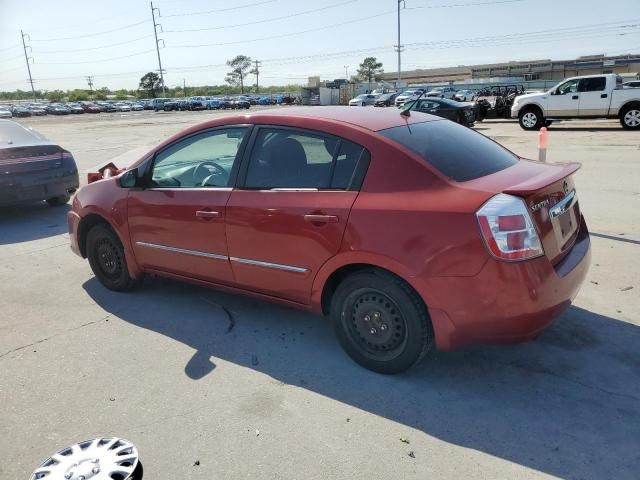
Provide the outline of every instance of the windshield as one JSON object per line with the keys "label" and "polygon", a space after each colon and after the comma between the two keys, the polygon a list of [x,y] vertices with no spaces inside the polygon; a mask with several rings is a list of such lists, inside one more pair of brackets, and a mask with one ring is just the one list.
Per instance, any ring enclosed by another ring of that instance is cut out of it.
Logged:
{"label": "windshield", "polygon": [[513,153],[478,132],[450,121],[439,120],[380,130],[379,133],[416,153],[445,176],[459,182],[467,181],[494,173],[509,167],[517,163],[518,159]]}

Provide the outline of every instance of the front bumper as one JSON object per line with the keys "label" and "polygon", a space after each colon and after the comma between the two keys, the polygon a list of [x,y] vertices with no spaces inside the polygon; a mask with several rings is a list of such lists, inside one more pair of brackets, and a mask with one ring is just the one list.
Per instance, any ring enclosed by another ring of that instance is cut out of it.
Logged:
{"label": "front bumper", "polygon": [[574,245],[562,261],[553,266],[545,256],[527,261],[509,263],[490,258],[478,275],[471,277],[445,277],[429,279],[425,282],[424,298],[427,302],[434,327],[437,347],[442,350],[452,350],[465,345],[517,343],[533,339],[537,336],[571,305],[586,277],[591,256],[588,230],[583,218],[578,237]]}
{"label": "front bumper", "polygon": [[76,191],[79,186],[78,170],[74,168],[72,171],[57,172],[62,169],[48,170],[26,174],[12,175],[10,179],[0,179],[0,205],[11,205],[45,200],[56,197],[68,195]]}

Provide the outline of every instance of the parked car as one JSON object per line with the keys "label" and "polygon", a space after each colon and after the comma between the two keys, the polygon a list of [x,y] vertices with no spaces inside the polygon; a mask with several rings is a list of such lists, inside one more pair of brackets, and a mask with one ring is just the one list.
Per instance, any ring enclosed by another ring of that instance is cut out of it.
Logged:
{"label": "parked car", "polygon": [[376,100],[380,95],[368,94],[360,94],[348,102],[348,106],[369,106],[374,105]]}
{"label": "parked car", "polygon": [[270,105],[274,104],[274,101],[270,98],[272,97],[264,96],[262,97],[260,97],[257,102],[260,105]]}
{"label": "parked car", "polygon": [[78,173],[75,161],[71,153],[57,145],[52,143],[35,131],[10,120],[0,120],[0,189],[0,205],[7,205],[46,200],[49,205],[54,206],[66,204],[79,185]]}
{"label": "parked car", "polygon": [[132,112],[133,111],[140,111],[144,110],[144,106],[140,103],[138,102],[134,102],[130,104]]}
{"label": "parked car", "polygon": [[83,114],[86,112],[85,111],[80,104],[74,103],[69,103],[64,106],[69,110],[70,114]]}
{"label": "parked car", "polygon": [[33,116],[43,116],[47,114],[46,107],[38,104],[32,104],[27,107]]}
{"label": "parked car", "polygon": [[433,97],[446,98],[453,99],[457,91],[455,87],[449,86],[445,86],[441,87],[436,87],[431,90],[427,92],[426,97]]}
{"label": "parked car", "polygon": [[128,103],[122,102],[117,102],[119,103],[115,103],[114,106],[118,112],[129,112],[131,111],[131,107]]}
{"label": "parked car", "polygon": [[179,110],[180,105],[180,101],[177,99],[165,99],[165,100],[162,104],[161,110],[165,111],[175,111]]}
{"label": "parked car", "polygon": [[640,80],[633,80],[635,81],[630,81],[623,83],[623,87],[626,88],[640,88]]}
{"label": "parked car", "polygon": [[0,119],[4,119],[11,118],[13,117],[10,107],[6,105],[0,105]]}
{"label": "parked car", "polygon": [[623,88],[622,78],[615,74],[605,74],[569,78],[544,93],[523,95],[516,97],[511,109],[511,118],[518,118],[521,128],[528,130],[537,130],[554,119],[594,118],[618,118],[623,128],[636,130],[640,129],[640,91],[632,88]]}
{"label": "parked car", "polygon": [[46,110],[48,114],[57,115],[66,115],[70,114],[70,110],[65,106],[61,104],[51,104],[46,107]]}
{"label": "parked car", "polygon": [[475,100],[476,96],[477,96],[475,91],[470,90],[462,90],[458,91],[454,94],[453,99],[454,100],[461,102],[469,102]]}
{"label": "parked car", "polygon": [[207,101],[207,109],[212,110],[217,110],[222,108],[222,103],[219,99],[215,98],[209,98]]}
{"label": "parked car", "polygon": [[404,103],[410,99],[414,98],[424,93],[426,89],[411,89],[403,92],[398,95],[395,100],[395,105],[400,106],[404,105]]}
{"label": "parked car", "polygon": [[242,97],[238,97],[232,100],[232,108],[237,109],[249,109],[251,105],[249,101],[246,99]]}
{"label": "parked car", "polygon": [[102,111],[109,113],[115,112],[119,111],[115,103],[111,102],[105,102],[100,104],[100,107],[104,110]]}
{"label": "parked car", "polygon": [[386,107],[394,105],[395,100],[399,93],[395,92],[389,93],[382,94],[376,98],[374,106],[379,107]]}
{"label": "parked car", "polygon": [[167,98],[154,98],[151,102],[152,108],[157,112],[161,110],[163,110],[163,103],[170,100]]}
{"label": "parked car", "polygon": [[356,362],[379,373],[402,372],[436,349],[449,350],[468,344],[519,342],[534,338],[571,304],[587,274],[590,256],[589,235],[577,198],[573,177],[580,164],[549,164],[525,160],[473,130],[427,114],[386,109],[359,110],[346,107],[302,108],[219,117],[192,127],[168,139],[125,170],[89,184],[77,192],[68,219],[72,251],[87,259],[98,280],[108,289],[119,291],[135,288],[146,274],[162,275],[242,293],[329,315],[341,345]]}
{"label": "parked car", "polygon": [[14,118],[15,117],[29,117],[32,115],[31,111],[27,108],[19,105],[15,105],[11,107],[11,112]]}
{"label": "parked car", "polygon": [[206,109],[207,107],[207,98],[204,96],[193,96],[189,98],[192,110],[197,110]]}
{"label": "parked car", "polygon": [[465,126],[472,127],[475,121],[475,117],[474,108],[470,105],[465,104],[444,98],[428,97],[405,103],[403,109],[431,114],[448,119]]}
{"label": "parked car", "polygon": [[100,113],[104,110],[101,107],[95,104],[88,102],[84,102],[80,104],[83,109],[86,113]]}

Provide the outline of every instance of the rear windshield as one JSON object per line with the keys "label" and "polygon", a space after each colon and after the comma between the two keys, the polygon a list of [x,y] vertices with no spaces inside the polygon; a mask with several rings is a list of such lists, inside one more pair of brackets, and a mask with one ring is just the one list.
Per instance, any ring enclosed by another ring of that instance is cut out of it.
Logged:
{"label": "rear windshield", "polygon": [[495,142],[469,128],[460,125],[451,121],[439,120],[396,127],[382,130],[378,132],[384,136],[415,152],[445,176],[459,182],[471,180],[503,170],[517,163],[518,159],[515,155]]}

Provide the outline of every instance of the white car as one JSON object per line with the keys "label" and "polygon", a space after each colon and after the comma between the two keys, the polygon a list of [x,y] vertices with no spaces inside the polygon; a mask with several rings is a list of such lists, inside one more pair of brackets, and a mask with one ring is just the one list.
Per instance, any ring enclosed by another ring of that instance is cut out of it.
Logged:
{"label": "white car", "polygon": [[9,108],[9,107],[4,105],[0,105],[0,118],[12,118],[12,113]]}
{"label": "white car", "polygon": [[396,97],[395,101],[395,105],[398,107],[403,106],[406,101],[424,93],[426,91],[423,89],[411,89],[403,92],[398,96]]}
{"label": "white car", "polygon": [[453,99],[457,91],[455,87],[447,86],[437,87],[434,88],[425,95],[428,97],[436,97]]}
{"label": "white car", "polygon": [[463,102],[467,102],[472,101],[476,98],[476,94],[474,91],[470,90],[461,90],[456,92],[453,99],[457,101]]}
{"label": "white car", "polygon": [[125,103],[117,103],[114,105],[118,112],[130,112],[131,110],[131,106]]}
{"label": "white car", "polygon": [[376,100],[379,95],[373,94],[361,94],[349,101],[349,106],[367,106],[374,105]]}
{"label": "white car", "polygon": [[144,106],[142,104],[138,103],[132,103],[130,107],[132,111],[140,111],[144,110]]}
{"label": "white car", "polygon": [[546,92],[521,95],[515,98],[511,108],[511,117],[519,119],[520,126],[525,130],[538,130],[543,126],[548,125],[555,119],[604,118],[619,119],[623,128],[629,129],[640,130],[640,89],[632,88],[623,88],[622,78],[615,74],[603,74],[568,78]]}

